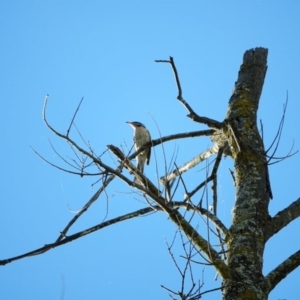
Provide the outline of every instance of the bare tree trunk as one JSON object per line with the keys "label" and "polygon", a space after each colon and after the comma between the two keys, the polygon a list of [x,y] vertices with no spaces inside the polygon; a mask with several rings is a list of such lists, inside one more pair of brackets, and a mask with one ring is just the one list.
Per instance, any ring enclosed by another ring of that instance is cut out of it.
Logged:
{"label": "bare tree trunk", "polygon": [[263,142],[258,130],[256,120],[259,101],[267,68],[267,49],[261,48],[255,48],[245,53],[234,90],[230,100],[227,115],[225,120],[227,124],[225,133],[228,137],[229,146],[235,163],[236,179],[236,197],[233,212],[233,221],[227,238],[228,252],[228,266],[232,273],[227,279],[223,278],[223,300],[252,299],[267,299],[269,289],[265,287],[262,272],[266,225],[269,219],[268,208],[269,199],[272,198]]}

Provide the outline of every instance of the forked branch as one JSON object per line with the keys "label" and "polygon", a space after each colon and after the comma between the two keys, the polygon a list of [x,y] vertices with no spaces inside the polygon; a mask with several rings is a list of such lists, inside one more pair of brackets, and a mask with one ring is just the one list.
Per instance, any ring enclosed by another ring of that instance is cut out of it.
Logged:
{"label": "forked branch", "polygon": [[189,112],[187,116],[196,122],[204,124],[211,128],[216,129],[220,129],[224,126],[223,125],[222,123],[212,119],[205,117],[200,116],[197,114],[195,112],[189,104],[183,98],[181,85],[178,73],[173,57],[169,56],[169,60],[155,60],[155,62],[160,63],[169,63],[171,66],[174,74],[177,87],[178,91],[178,95],[177,98],[185,107]]}

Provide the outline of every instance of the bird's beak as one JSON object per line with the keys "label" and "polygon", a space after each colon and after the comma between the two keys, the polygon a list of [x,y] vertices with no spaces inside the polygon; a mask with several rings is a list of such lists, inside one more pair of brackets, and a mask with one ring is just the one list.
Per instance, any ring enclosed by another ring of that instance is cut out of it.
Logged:
{"label": "bird's beak", "polygon": [[133,127],[134,127],[132,124],[132,122],[125,122],[128,124]]}
{"label": "bird's beak", "polygon": [[132,122],[125,122],[128,124],[133,128],[135,128],[132,124]]}

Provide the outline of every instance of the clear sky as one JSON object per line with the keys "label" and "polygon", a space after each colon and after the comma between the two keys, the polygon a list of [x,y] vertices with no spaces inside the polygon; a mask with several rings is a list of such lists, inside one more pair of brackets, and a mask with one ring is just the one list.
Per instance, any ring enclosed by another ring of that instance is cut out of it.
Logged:
{"label": "clear sky", "polygon": [[[100,185],[91,186],[98,178],[82,178],[70,175],[53,168],[36,156],[30,146],[55,164],[64,165],[49,145],[49,139],[61,155],[73,158],[70,149],[50,132],[43,123],[41,112],[45,95],[50,94],[48,114],[49,123],[65,133],[81,96],[85,97],[75,123],[98,155],[110,144],[125,148],[132,146],[132,131],[125,121],[140,121],[147,125],[154,139],[160,137],[155,121],[162,135],[204,129],[205,126],[194,123],[186,117],[187,112],[176,100],[176,87],[169,65],[153,63],[155,59],[167,59],[170,55],[174,57],[181,79],[185,98],[198,114],[222,121],[226,113],[227,105],[245,50],[260,46],[269,48],[268,69],[259,109],[258,118],[263,120],[266,146],[270,145],[280,120],[287,90],[290,96],[282,139],[277,155],[284,156],[293,144],[297,151],[300,147],[299,121],[300,111],[300,4],[296,1],[142,1],[12,1],[3,0],[0,4],[1,53],[0,90],[1,153],[0,232],[0,259],[16,256],[53,242],[74,214],[70,210],[79,210]],[[160,288],[161,284],[176,290],[180,289],[180,278],[168,253],[165,240],[171,242],[175,228],[162,212],[112,226],[41,255],[17,261],[0,268],[0,299],[169,299],[166,291]],[[72,228],[70,234],[100,223],[108,211],[108,219],[144,206],[129,187],[116,181],[99,200]],[[299,174],[300,154],[269,168],[274,197],[270,205],[270,215],[274,214],[299,197]],[[265,274],[300,247],[299,219],[267,243],[264,270]],[[178,164],[183,163],[211,145],[210,140],[195,139],[189,143],[179,141],[166,144],[167,158],[170,162],[174,149],[178,152]],[[286,278],[270,295],[270,299],[299,299],[299,268]],[[233,196],[228,191],[232,181],[220,178],[220,192],[219,215],[226,225],[230,225]],[[206,267],[204,290],[221,285],[219,281],[213,282],[215,273]],[[190,187],[197,185],[196,175],[204,173],[200,166],[191,171]],[[151,158],[152,165],[146,169],[146,174],[155,181],[155,157]],[[116,163],[113,157],[107,154],[103,160],[112,166]],[[219,292],[207,295],[204,299],[221,299]],[[195,276],[201,279],[203,267],[199,266]],[[72,130],[72,137],[80,142],[80,138]],[[221,163],[223,167],[231,162],[228,158]],[[161,149],[156,152],[158,161],[162,154]],[[231,177],[226,170],[224,176]]]}

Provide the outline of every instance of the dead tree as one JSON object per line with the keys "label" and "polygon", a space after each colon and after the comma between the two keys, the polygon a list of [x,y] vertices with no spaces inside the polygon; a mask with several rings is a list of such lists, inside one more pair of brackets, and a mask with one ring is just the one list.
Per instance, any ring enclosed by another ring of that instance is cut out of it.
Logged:
{"label": "dead tree", "polygon": [[[146,144],[136,152],[129,156],[113,145],[106,146],[118,159],[119,165],[116,169],[104,162],[103,157],[97,155],[87,142],[84,149],[69,136],[78,108],[65,135],[51,127],[46,117],[47,96],[45,100],[44,113],[44,120],[49,129],[71,146],[78,160],[72,173],[82,176],[88,175],[87,167],[93,166],[97,168],[96,174],[101,178],[102,185],[85,206],[70,222],[54,242],[29,253],[0,261],[1,266],[18,259],[39,254],[116,223],[153,212],[164,212],[180,231],[180,235],[184,245],[185,257],[187,262],[185,270],[181,274],[185,280],[186,269],[198,268],[193,262],[197,255],[203,255],[207,263],[213,266],[221,277],[221,289],[224,300],[248,299],[255,300],[267,299],[269,294],[283,278],[300,265],[300,250],[289,257],[264,277],[262,272],[264,247],[270,238],[300,215],[300,198],[271,218],[268,211],[269,201],[273,197],[269,178],[267,154],[257,126],[257,111],[267,69],[267,49],[258,48],[245,51],[243,60],[233,92],[229,100],[227,114],[222,122],[198,115],[184,99],[179,77],[173,57],[168,60],[160,60],[156,62],[169,64],[174,73],[178,92],[178,99],[189,111],[188,117],[194,121],[208,126],[207,130],[186,133],[163,137]],[[212,146],[182,166],[175,165],[174,170],[160,178],[160,187],[138,171],[131,160],[147,147],[155,147],[170,140],[186,138],[195,136],[211,136]],[[76,221],[99,197],[110,183],[118,178],[141,193],[146,201],[145,208],[106,221],[72,235],[67,235],[68,230]],[[231,226],[227,229],[217,215],[217,174],[220,161],[224,155],[231,157],[234,163],[232,174],[235,185],[235,199]],[[187,190],[182,174],[214,154],[215,160],[211,173],[192,191]],[[193,222],[200,215],[205,216],[210,229],[215,228],[214,232],[219,241],[219,246],[214,246],[208,237],[200,233]],[[183,285],[179,293],[170,290],[173,299],[200,299],[205,293],[194,283],[187,292]],[[212,183],[213,204],[211,210],[202,206],[202,202],[194,195],[207,186],[208,182]],[[175,179],[179,179],[176,184],[184,186],[186,196],[180,201],[175,201],[173,195],[176,190]],[[123,174],[124,167],[139,180],[135,183],[131,177]],[[185,237],[189,243],[184,242]]]}

